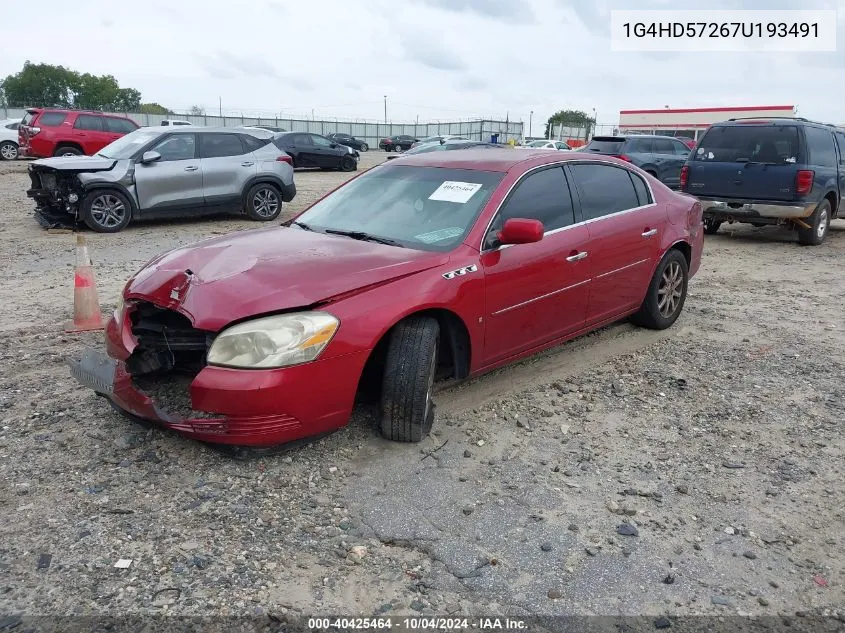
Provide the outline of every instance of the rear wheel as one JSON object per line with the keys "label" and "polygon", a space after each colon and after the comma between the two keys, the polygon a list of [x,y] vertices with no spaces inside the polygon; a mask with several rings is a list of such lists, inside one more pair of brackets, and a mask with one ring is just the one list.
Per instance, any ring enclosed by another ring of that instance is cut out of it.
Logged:
{"label": "rear wheel", "polygon": [[278,189],[273,185],[266,183],[259,183],[250,188],[246,197],[246,213],[249,218],[256,221],[270,221],[278,217],[282,208],[282,203]]}
{"label": "rear wheel", "polygon": [[678,250],[672,249],[664,257],[657,268],[648,289],[646,297],[639,311],[632,318],[632,322],[645,328],[660,330],[670,327],[677,319],[681,312],[686,298],[688,279],[688,265],[685,256]]}
{"label": "rear wheel", "polygon": [[419,316],[410,318],[397,325],[391,335],[385,365],[381,401],[381,416],[380,427],[382,435],[388,439],[403,442],[419,442],[427,436],[433,425],[435,407],[432,398],[434,380],[437,367],[439,340],[439,324],[435,318]]}
{"label": "rear wheel", "polygon": [[54,155],[56,157],[62,157],[77,156],[82,155],[82,151],[74,146],[60,146],[55,150]]}
{"label": "rear wheel", "polygon": [[5,160],[14,160],[18,158],[18,145],[11,141],[7,141],[0,144],[0,159]]}
{"label": "rear wheel", "polygon": [[802,227],[798,229],[798,240],[801,245],[820,245],[826,237],[828,232],[831,216],[831,206],[829,200],[825,199],[817,205],[816,209],[810,219],[811,228],[807,229]]}
{"label": "rear wheel", "polygon": [[369,149],[368,145],[366,143],[362,143],[360,147],[360,151],[365,152],[367,152]]}
{"label": "rear wheel", "polygon": [[108,190],[95,190],[84,197],[81,206],[81,213],[83,221],[91,230],[102,233],[115,233],[126,227],[131,219],[131,203],[124,194],[116,190],[106,189]]}
{"label": "rear wheel", "polygon": [[704,220],[704,230],[705,234],[709,235],[713,235],[717,233],[719,229],[723,222],[720,220],[712,218],[708,218]]}

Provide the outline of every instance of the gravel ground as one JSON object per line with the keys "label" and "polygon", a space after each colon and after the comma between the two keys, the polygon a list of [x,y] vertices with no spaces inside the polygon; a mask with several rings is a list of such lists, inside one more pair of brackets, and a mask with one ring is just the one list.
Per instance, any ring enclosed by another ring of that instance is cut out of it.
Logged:
{"label": "gravel ground", "polygon": [[[440,390],[434,434],[420,445],[395,445],[378,438],[372,409],[358,409],[348,427],[320,441],[272,457],[237,460],[173,434],[133,425],[71,379],[64,360],[101,343],[102,334],[64,335],[61,327],[72,311],[73,236],[45,232],[32,219],[24,163],[0,163],[0,255],[5,272],[0,299],[0,613],[240,615],[329,614],[637,614],[655,617],[694,614],[835,614],[845,620],[845,491],[843,487],[845,338],[842,317],[845,222],[835,221],[825,246],[804,249],[783,229],[727,228],[707,239],[703,267],[691,286],[684,314],[671,330],[653,333],[620,323],[472,383]],[[103,308],[110,309],[127,277],[163,249],[219,233],[256,228],[248,219],[225,219],[133,225],[119,235],[88,235]],[[346,174],[297,173],[298,195],[287,211],[294,212],[346,178]],[[384,160],[384,152],[363,154],[364,166]],[[114,568],[118,559],[132,559],[127,569]]]}

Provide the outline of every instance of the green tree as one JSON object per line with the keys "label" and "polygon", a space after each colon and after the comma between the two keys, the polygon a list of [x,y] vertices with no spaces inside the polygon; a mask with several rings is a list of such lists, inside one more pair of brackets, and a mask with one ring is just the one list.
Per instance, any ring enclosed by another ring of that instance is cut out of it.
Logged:
{"label": "green tree", "polygon": [[36,64],[26,61],[22,69],[19,73],[7,76],[1,83],[10,107],[43,106],[70,107],[74,106],[75,89],[78,79],[78,74],[62,66],[55,66],[47,64]]}
{"label": "green tree", "polygon": [[560,125],[568,127],[585,128],[585,141],[589,136],[590,132],[595,124],[595,120],[586,113],[582,111],[574,110],[561,110],[550,116],[547,122],[545,136],[549,138],[555,126]]}
{"label": "green tree", "polygon": [[136,112],[139,110],[141,101],[141,95],[140,91],[130,88],[121,88],[118,92],[113,105],[113,110],[119,112]]}
{"label": "green tree", "polygon": [[155,102],[149,103],[140,103],[139,106],[138,112],[145,114],[156,114],[165,115],[171,113],[168,109]]}

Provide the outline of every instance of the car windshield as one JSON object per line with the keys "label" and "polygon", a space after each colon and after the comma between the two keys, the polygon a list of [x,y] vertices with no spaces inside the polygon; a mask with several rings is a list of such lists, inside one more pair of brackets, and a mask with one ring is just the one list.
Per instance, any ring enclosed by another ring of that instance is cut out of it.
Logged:
{"label": "car windshield", "polygon": [[710,127],[690,159],[698,161],[741,162],[755,162],[773,164],[795,164],[799,157],[798,127],[793,125],[776,125],[742,124]]}
{"label": "car windshield", "polygon": [[157,130],[139,129],[124,136],[103,148],[97,155],[106,158],[119,160],[131,158],[139,149],[162,134]]}
{"label": "car windshield", "polygon": [[544,147],[548,142],[549,141],[543,140],[536,140],[528,144],[529,147]]}
{"label": "car windshield", "polygon": [[356,178],[318,202],[295,220],[315,231],[354,231],[393,241],[410,248],[431,251],[448,251],[458,245],[473,225],[484,204],[503,177],[504,173],[475,170],[394,165],[382,166]]}

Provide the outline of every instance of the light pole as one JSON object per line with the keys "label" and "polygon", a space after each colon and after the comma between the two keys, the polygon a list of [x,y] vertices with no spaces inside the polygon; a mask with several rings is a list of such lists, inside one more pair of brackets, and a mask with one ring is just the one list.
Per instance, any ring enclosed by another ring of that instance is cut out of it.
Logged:
{"label": "light pole", "polygon": [[388,121],[387,114],[387,95],[384,95],[384,122],[386,126]]}
{"label": "light pole", "polygon": [[593,124],[590,137],[591,136],[595,136],[595,134],[597,123],[597,113],[596,108],[592,108],[593,116]]}
{"label": "light pole", "polygon": [[529,120],[529,135],[528,133],[529,139],[532,135],[532,130],[533,114],[533,110],[530,111]]}

